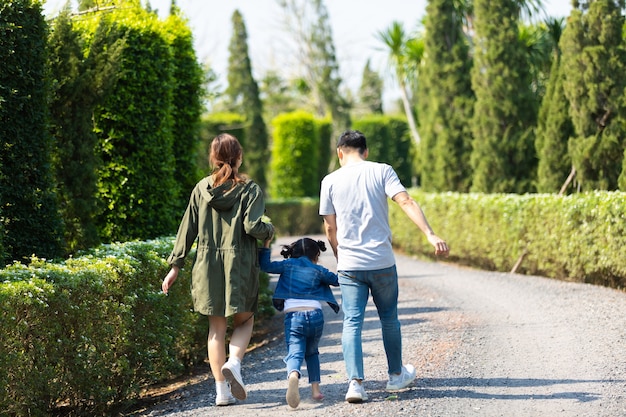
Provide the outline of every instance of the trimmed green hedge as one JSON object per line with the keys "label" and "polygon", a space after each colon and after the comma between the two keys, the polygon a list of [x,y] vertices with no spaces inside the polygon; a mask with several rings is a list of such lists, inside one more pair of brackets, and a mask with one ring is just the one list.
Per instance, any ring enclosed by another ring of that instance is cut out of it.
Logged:
{"label": "trimmed green hedge", "polygon": [[[411,194],[421,206],[435,232],[449,243],[451,252],[449,260],[490,270],[511,271],[521,257],[517,272],[606,286],[614,288],[626,288],[626,258],[623,251],[626,246],[626,192],[598,192],[561,196],[550,194],[530,194],[526,195],[504,194],[470,194],[452,193],[430,194],[412,190]],[[406,227],[407,218],[398,206],[390,204],[390,215],[395,245],[407,253],[432,257],[433,249],[416,227]]]}
{"label": "trimmed green hedge", "polygon": [[294,198],[292,199],[272,199],[266,202],[266,214],[270,217],[275,228],[277,236],[299,236],[311,234],[319,234],[324,232],[322,219],[319,215],[319,199],[309,198]]}
{"label": "trimmed green hedge", "polygon": [[[0,271],[0,407],[4,415],[45,416],[62,404],[81,413],[106,416],[112,407],[136,398],[145,386],[179,375],[186,369],[206,358],[206,339],[208,323],[206,318],[193,312],[190,294],[190,265],[183,270],[167,297],[161,291],[161,283],[170,266],[164,261],[172,249],[173,238],[102,246],[78,258],[55,264],[34,258],[29,266],[16,263]],[[273,313],[268,274],[261,274],[261,289],[258,318],[262,319]]]}
{"label": "trimmed green hedge", "polygon": [[0,332],[3,336],[0,345],[0,408],[10,415],[45,415],[60,402],[97,413],[104,413],[108,405],[121,402],[137,396],[141,388],[148,384],[171,377],[206,355],[206,324],[191,312],[187,273],[183,273],[167,298],[160,292],[160,284],[169,267],[164,260],[172,247],[171,240],[103,246],[84,256],[57,265],[37,258],[28,266],[16,263],[0,271]]}

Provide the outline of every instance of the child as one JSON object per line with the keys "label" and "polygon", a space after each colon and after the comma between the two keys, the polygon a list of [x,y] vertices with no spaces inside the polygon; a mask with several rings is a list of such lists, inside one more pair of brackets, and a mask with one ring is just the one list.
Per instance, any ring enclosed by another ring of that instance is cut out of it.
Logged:
{"label": "child", "polygon": [[263,271],[280,275],[273,297],[273,302],[275,309],[286,312],[284,321],[286,342],[288,353],[284,360],[287,366],[288,384],[286,399],[290,407],[296,408],[300,403],[299,385],[300,371],[303,360],[306,362],[313,399],[318,400],[324,399],[319,387],[321,378],[318,345],[323,331],[324,321],[321,302],[326,301],[337,314],[339,307],[329,285],[338,286],[338,276],[317,263],[321,252],[326,250],[325,242],[303,237],[290,245],[284,245],[281,253],[286,260],[270,262],[270,240],[266,240],[259,253],[260,266]]}

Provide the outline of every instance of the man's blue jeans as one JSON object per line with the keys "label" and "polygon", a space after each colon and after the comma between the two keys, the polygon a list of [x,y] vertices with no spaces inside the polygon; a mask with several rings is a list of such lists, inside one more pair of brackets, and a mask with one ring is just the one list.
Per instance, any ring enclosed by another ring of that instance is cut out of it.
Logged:
{"label": "man's blue jeans", "polygon": [[294,370],[301,374],[301,366],[304,360],[306,363],[309,381],[310,383],[321,382],[321,376],[319,354],[318,346],[323,332],[324,322],[324,317],[321,309],[306,311],[298,311],[286,313],[284,321],[285,335],[288,353],[284,360],[287,366],[287,377]]}
{"label": "man's blue jeans", "polygon": [[362,346],[362,331],[365,315],[365,311],[370,291],[378,313],[382,329],[383,343],[387,359],[388,373],[399,373],[402,369],[402,352],[400,323],[398,319],[398,279],[395,265],[381,270],[365,271],[338,271],[338,275],[342,298],[342,309],[344,314],[342,340],[343,353],[348,379],[364,379],[363,355]]}

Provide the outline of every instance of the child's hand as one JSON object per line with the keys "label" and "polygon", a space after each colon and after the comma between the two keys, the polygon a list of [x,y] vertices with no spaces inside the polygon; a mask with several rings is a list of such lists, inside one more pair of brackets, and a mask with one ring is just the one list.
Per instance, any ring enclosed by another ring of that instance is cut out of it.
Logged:
{"label": "child's hand", "polygon": [[264,248],[270,248],[271,242],[272,239],[269,239],[264,241]]}

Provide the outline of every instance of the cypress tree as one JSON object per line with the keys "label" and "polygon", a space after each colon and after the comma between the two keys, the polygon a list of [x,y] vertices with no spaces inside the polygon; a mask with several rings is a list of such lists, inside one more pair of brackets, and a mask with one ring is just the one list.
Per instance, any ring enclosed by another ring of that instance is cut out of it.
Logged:
{"label": "cypress tree", "polygon": [[46,76],[46,46],[48,27],[42,13],[41,2],[29,0],[16,0],[0,3],[0,101],[0,194],[2,198],[0,205],[1,238],[6,257],[0,261],[23,260],[33,255],[50,258],[62,255],[62,223],[58,212],[51,163],[51,136],[48,130],[48,112],[49,86]]}
{"label": "cypress tree", "polygon": [[532,92],[527,60],[519,42],[518,19],[520,12],[519,2],[512,0],[504,0],[497,2],[489,0],[476,0],[474,4],[475,20],[475,51],[472,72],[472,84],[476,97],[472,122],[473,140],[473,148],[470,161],[473,171],[471,190],[477,192],[515,192],[519,193],[531,191],[536,170],[536,156],[532,129],[536,123],[537,105]]}
{"label": "cypress tree", "polygon": [[362,79],[358,94],[359,101],[357,110],[359,110],[364,114],[383,114],[383,101],[382,97],[383,93],[383,80],[377,72],[371,69],[370,59],[368,59],[362,73]]}
{"label": "cypress tree", "polygon": [[623,37],[624,17],[622,13],[624,1],[597,0],[589,2],[580,2],[580,8],[572,11],[563,35],[561,43],[563,65],[565,78],[564,91],[570,103],[570,114],[574,125],[575,135],[569,142],[569,153],[577,173],[577,180],[583,190],[593,190],[597,189],[612,190],[617,189],[620,176],[624,177],[623,168],[624,151],[626,142],[626,105],[623,94],[626,90],[626,79],[623,75],[626,71],[626,51]]}
{"label": "cypress tree", "polygon": [[538,156],[537,191],[545,193],[554,193],[559,191],[571,170],[572,164],[568,151],[567,145],[569,138],[574,135],[573,125],[569,113],[569,103],[564,93],[563,86],[563,79],[564,70],[561,60],[560,48],[554,47],[554,57],[546,92],[539,111],[535,143]]}
{"label": "cypress tree", "polygon": [[244,165],[242,169],[262,187],[266,188],[266,178],[265,169],[269,157],[267,128],[263,119],[263,107],[260,98],[258,85],[253,76],[251,63],[248,51],[246,27],[241,14],[237,9],[232,15],[233,33],[229,47],[228,74],[228,87],[225,94],[229,97],[228,109],[232,111],[240,112],[246,116],[246,122],[244,152]]}
{"label": "cypress tree", "polygon": [[424,46],[425,44],[424,62],[420,72],[418,93],[420,136],[421,188],[432,191],[451,191],[468,192],[471,179],[470,159],[472,136],[470,125],[474,102],[470,73],[471,69],[471,60],[469,56],[469,45],[463,30],[463,20],[464,10],[456,7],[458,2],[454,0],[429,0],[426,11]]}

